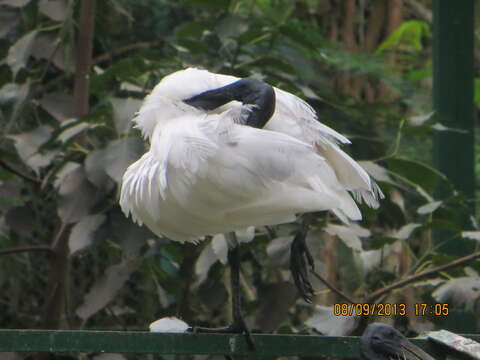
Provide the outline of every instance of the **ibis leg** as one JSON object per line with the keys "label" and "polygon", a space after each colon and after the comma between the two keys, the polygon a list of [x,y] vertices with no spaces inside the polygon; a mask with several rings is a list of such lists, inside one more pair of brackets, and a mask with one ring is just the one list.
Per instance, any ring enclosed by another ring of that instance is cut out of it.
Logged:
{"label": "ibis leg", "polygon": [[251,349],[255,348],[251,337],[250,332],[244,321],[241,311],[240,277],[240,247],[236,239],[235,233],[230,233],[228,236],[229,243],[228,260],[230,267],[231,299],[232,309],[232,322],[229,326],[220,328],[211,328],[195,327],[192,331],[210,333],[241,333],[245,334],[247,343]]}
{"label": "ibis leg", "polygon": [[300,294],[304,300],[311,303],[314,295],[314,290],[309,280],[308,273],[309,271],[308,266],[314,272],[314,260],[306,244],[306,238],[308,231],[308,222],[304,220],[302,228],[295,236],[291,245],[290,260],[290,268],[294,282]]}

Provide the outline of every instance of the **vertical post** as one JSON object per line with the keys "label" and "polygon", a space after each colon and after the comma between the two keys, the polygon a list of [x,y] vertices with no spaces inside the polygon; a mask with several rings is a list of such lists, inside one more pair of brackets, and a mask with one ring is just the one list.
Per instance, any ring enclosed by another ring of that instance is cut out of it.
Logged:
{"label": "vertical post", "polygon": [[[449,1],[441,0],[433,0],[433,99],[435,112],[439,123],[447,127],[461,130],[462,132],[443,131],[436,134],[434,145],[434,162],[436,167],[448,177],[449,181],[470,200],[474,198],[475,190],[474,151],[474,26],[474,0]],[[468,227],[468,218],[464,216],[458,220],[460,226]],[[472,201],[471,210],[475,209]]]}

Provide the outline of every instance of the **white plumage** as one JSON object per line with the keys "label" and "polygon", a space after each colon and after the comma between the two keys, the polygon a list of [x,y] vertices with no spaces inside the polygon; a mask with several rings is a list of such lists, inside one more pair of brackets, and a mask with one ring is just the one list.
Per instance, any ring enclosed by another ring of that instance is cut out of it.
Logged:
{"label": "white plumage", "polygon": [[357,163],[339,148],[339,144],[350,143],[347,138],[319,122],[313,109],[301,99],[274,87],[276,99],[275,112],[263,129],[242,125],[241,120],[248,114],[249,106],[236,101],[230,102],[212,111],[202,111],[182,101],[203,92],[230,84],[240,79],[231,76],[216,74],[203,70],[189,68],[169,75],[160,82],[146,99],[134,120],[144,136],[150,140],[150,150],[125,171],[121,191],[120,204],[124,212],[140,224],[144,223],[155,233],[179,241],[196,241],[204,235],[229,232],[250,226],[271,225],[293,221],[298,213],[326,210],[332,211],[343,221],[361,219],[361,214],[349,192],[358,200],[363,200],[371,207],[378,207],[378,198],[383,196],[377,186]]}

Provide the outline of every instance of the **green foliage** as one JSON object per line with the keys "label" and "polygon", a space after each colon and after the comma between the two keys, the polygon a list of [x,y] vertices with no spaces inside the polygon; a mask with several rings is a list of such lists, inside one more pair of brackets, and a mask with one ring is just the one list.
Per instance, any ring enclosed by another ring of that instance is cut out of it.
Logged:
{"label": "green foliage", "polygon": [[[468,200],[458,196],[445,177],[429,165],[430,136],[438,131],[456,131],[439,128],[431,114],[420,118],[410,115],[428,113],[423,99],[418,99],[419,82],[430,76],[430,63],[419,60],[431,36],[427,24],[416,20],[406,21],[377,47],[375,56],[351,52],[328,40],[323,28],[301,12],[301,5],[311,9],[313,1],[265,0],[99,1],[94,46],[94,65],[90,73],[90,113],[81,117],[73,116],[73,65],[78,2],[64,0],[61,10],[45,7],[45,2],[35,0],[22,7],[0,6],[5,23],[0,26],[0,39],[6,50],[0,53],[0,100],[1,156],[0,182],[0,249],[23,246],[46,246],[59,236],[68,238],[70,267],[65,310],[61,314],[65,326],[80,328],[143,329],[157,317],[172,315],[183,308],[185,320],[198,324],[221,325],[228,321],[228,284],[224,262],[225,243],[218,239],[191,247],[155,237],[147,228],[135,225],[120,212],[117,196],[119,182],[126,167],[143,153],[146,147],[137,131],[130,129],[129,121],[149,91],[166,74],[191,65],[238,76],[260,75],[272,84],[307,99],[315,108],[322,122],[348,135],[354,143],[349,150],[356,159],[370,159],[361,163],[387,194],[378,211],[362,207],[364,221],[348,226],[323,213],[315,214],[308,242],[316,259],[317,271],[331,272],[337,286],[358,300],[390,282],[455,259],[439,253],[432,231],[447,229],[452,237],[464,236],[478,248],[478,239],[455,222],[455,212],[467,208]],[[247,317],[254,327],[267,331],[296,332],[307,327],[327,332],[331,329],[350,329],[351,322],[334,318],[329,308],[315,308],[297,301],[287,270],[290,243],[300,224],[295,222],[268,229],[256,228],[255,240],[243,247],[243,286]],[[0,257],[0,323],[5,327],[39,327],[48,292],[50,257],[40,252],[23,253]],[[478,261],[469,268],[462,267],[435,275],[436,282],[417,285],[413,299],[418,302],[449,301],[458,313],[478,314],[478,290],[471,286],[480,269]],[[347,72],[373,79],[396,95],[367,105],[356,98],[335,92],[336,77]],[[333,305],[325,299],[322,283],[316,281],[319,305]],[[382,302],[403,302],[402,291],[389,293]],[[390,55],[398,62],[415,59],[405,68],[383,60]],[[450,192],[440,199],[434,189],[442,183]],[[415,319],[427,326],[436,319]],[[459,294],[468,294],[463,303]]]}
{"label": "green foliage", "polygon": [[380,55],[389,51],[401,51],[406,52],[419,51],[424,49],[424,39],[427,38],[427,39],[431,38],[431,33],[429,25],[423,21],[413,20],[403,22],[383,43],[382,42],[375,52],[375,55]]}

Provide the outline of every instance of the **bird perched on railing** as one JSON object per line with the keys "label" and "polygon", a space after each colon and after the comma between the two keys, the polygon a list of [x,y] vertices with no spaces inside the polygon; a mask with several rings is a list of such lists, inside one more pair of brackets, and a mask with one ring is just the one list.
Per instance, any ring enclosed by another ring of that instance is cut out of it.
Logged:
{"label": "bird perched on railing", "polygon": [[413,344],[397,330],[391,326],[383,323],[371,323],[360,338],[360,346],[361,358],[364,360],[422,360],[436,360],[420,348]]}
{"label": "bird perched on railing", "polygon": [[[134,120],[135,125],[150,142],[150,150],[125,171],[121,191],[120,204],[125,214],[132,216],[133,220],[150,228],[154,233],[181,242],[195,242],[207,235],[227,232],[230,245],[229,260],[232,270],[233,324],[226,331],[242,331],[246,329],[240,314],[239,279],[239,250],[234,231],[251,226],[267,226],[295,221],[297,214],[329,210],[344,222],[361,219],[361,214],[353,198],[376,208],[382,193],[365,171],[349,156],[340,149],[339,145],[350,143],[347,138],[318,121],[314,110],[304,101],[289,93],[252,78],[241,79],[197,69],[189,68],[166,76],[145,100]],[[306,231],[302,231],[295,239],[292,249],[292,267],[295,283],[306,298],[311,290],[304,266],[312,259],[305,245]]]}

